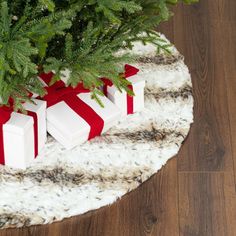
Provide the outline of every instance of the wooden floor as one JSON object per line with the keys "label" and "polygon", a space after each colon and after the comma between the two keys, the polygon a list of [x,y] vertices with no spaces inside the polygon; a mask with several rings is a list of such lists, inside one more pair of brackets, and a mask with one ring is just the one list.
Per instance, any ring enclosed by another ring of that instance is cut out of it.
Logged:
{"label": "wooden floor", "polygon": [[236,0],[200,0],[199,4],[192,6],[180,6],[175,9],[175,16],[172,21],[163,24],[159,29],[168,36],[184,56],[192,74],[195,102],[195,121],[188,138],[178,156],[174,158],[157,174],[135,191],[125,196],[122,200],[111,206],[57,223],[51,225],[13,230],[0,231],[0,236],[6,235],[11,236],[68,236],[143,236],[147,235],[158,236],[236,236],[236,112]]}

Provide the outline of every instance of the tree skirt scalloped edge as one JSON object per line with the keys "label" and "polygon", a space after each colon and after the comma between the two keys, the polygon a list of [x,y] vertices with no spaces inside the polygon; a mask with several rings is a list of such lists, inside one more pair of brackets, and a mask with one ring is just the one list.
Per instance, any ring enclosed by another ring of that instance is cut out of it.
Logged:
{"label": "tree skirt scalloped edge", "polygon": [[137,42],[131,52],[139,58],[136,65],[147,82],[145,92],[145,110],[125,118],[105,134],[92,140],[69,151],[65,150],[53,138],[49,137],[44,154],[37,159],[30,168],[25,171],[17,171],[4,167],[0,167],[0,228],[18,227],[50,223],[93,210],[112,203],[140,185],[158,171],[172,157],[177,154],[190,129],[190,125],[193,121],[193,103],[191,77],[182,57],[176,49],[172,47],[172,55],[161,54],[156,56],[155,46],[149,44],[145,46]]}

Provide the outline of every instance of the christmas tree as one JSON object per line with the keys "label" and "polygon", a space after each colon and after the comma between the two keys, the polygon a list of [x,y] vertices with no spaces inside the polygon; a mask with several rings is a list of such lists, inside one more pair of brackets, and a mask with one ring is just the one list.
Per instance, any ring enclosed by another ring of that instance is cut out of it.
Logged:
{"label": "christmas tree", "polygon": [[[134,41],[151,42],[156,45],[158,49],[168,51],[169,44],[165,43],[154,30],[162,21],[168,20],[172,14],[170,10],[171,6],[177,4],[181,0],[53,0],[0,0],[0,105],[8,105],[12,100],[16,109],[22,109],[21,103],[30,100],[29,93],[36,93],[43,96],[45,92],[36,75],[43,71],[47,72],[53,70],[54,74],[52,83],[60,79],[62,72],[66,69],[70,71],[70,77],[67,84],[74,86],[83,81],[84,86],[92,91],[93,97],[99,101],[98,96],[102,92],[98,89],[103,84],[101,77],[109,78],[118,89],[127,89],[128,82],[121,76],[122,64],[131,58],[128,54],[116,54],[121,49],[131,48]],[[197,0],[182,0],[182,2],[189,4]]]}

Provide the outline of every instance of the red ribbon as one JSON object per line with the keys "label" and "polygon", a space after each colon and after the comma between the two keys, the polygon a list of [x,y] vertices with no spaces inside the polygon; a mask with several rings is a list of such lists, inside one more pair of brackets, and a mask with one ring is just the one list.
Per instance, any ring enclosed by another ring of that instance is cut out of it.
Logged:
{"label": "red ribbon", "polygon": [[[8,107],[4,106],[0,108],[0,164],[4,165],[5,163],[5,159],[4,144],[3,125],[8,122],[11,116],[12,111],[13,113],[13,109],[12,107]],[[38,153],[38,122],[37,113],[29,111],[28,110],[28,115],[34,118],[34,147],[35,157],[37,157]]]}
{"label": "red ribbon", "polygon": [[125,67],[125,74],[124,72],[125,78],[126,78],[136,75],[139,71],[139,69],[128,64],[126,64]]}
{"label": "red ribbon", "polygon": [[[125,67],[124,78],[127,78],[137,74],[139,71],[140,70],[130,65],[126,64]],[[133,114],[134,112],[134,101],[133,96],[131,96],[127,94],[127,114]],[[104,84],[103,91],[105,95],[106,96],[107,96],[107,92],[108,86],[112,86],[113,84],[114,83],[110,80],[106,78],[102,78],[102,80]],[[133,91],[133,87],[134,86],[130,85],[127,87],[132,91]]]}
{"label": "red ribbon", "polygon": [[28,115],[32,117],[34,121],[34,151],[35,159],[38,155],[38,120],[37,113],[30,111],[28,111]]}
{"label": "red ribbon", "polygon": [[[127,78],[137,74],[139,71],[140,70],[130,65],[126,64],[125,67],[125,78]],[[134,112],[134,97],[127,94],[127,114],[133,114]],[[132,91],[133,91],[133,87],[134,86],[130,85],[127,87]]]}
{"label": "red ribbon", "polygon": [[[91,91],[89,90],[84,88],[82,83],[78,84],[78,86],[74,88],[70,87],[66,87],[64,82],[63,81],[59,81],[50,86],[45,88],[47,91],[47,95],[43,97],[43,100],[47,101],[47,107],[53,106],[54,105],[62,101],[63,101],[74,111],[87,122],[90,126],[90,131],[88,139],[91,139],[101,134],[104,126],[104,120],[89,106],[82,100],[77,96],[77,94],[82,93],[88,93]],[[52,78],[53,74],[54,73],[47,73],[49,74],[44,74],[40,75],[41,79],[47,84],[49,84]]]}
{"label": "red ribbon", "polygon": [[0,110],[0,164],[3,164],[4,166],[5,162],[4,145],[3,129],[3,125],[9,120],[11,116],[12,110],[6,107],[1,107]]}

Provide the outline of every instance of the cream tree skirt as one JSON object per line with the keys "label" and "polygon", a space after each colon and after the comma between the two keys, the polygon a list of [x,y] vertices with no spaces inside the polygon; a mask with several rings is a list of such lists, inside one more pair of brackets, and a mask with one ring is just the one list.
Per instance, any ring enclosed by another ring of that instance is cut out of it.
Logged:
{"label": "cream tree skirt", "polygon": [[132,51],[138,59],[139,63],[135,65],[139,68],[147,83],[145,91],[145,110],[126,118],[104,135],[73,149],[69,151],[64,150],[54,139],[50,137],[46,146],[45,155],[37,159],[31,168],[24,171],[15,171],[0,166],[0,228],[27,226],[50,223],[93,210],[114,202],[128,192],[136,188],[159,170],[172,157],[177,154],[188,132],[193,119],[193,104],[191,78],[188,69],[184,63],[183,58],[173,46],[172,55],[156,55],[155,48],[151,45],[144,46],[138,42]]}

